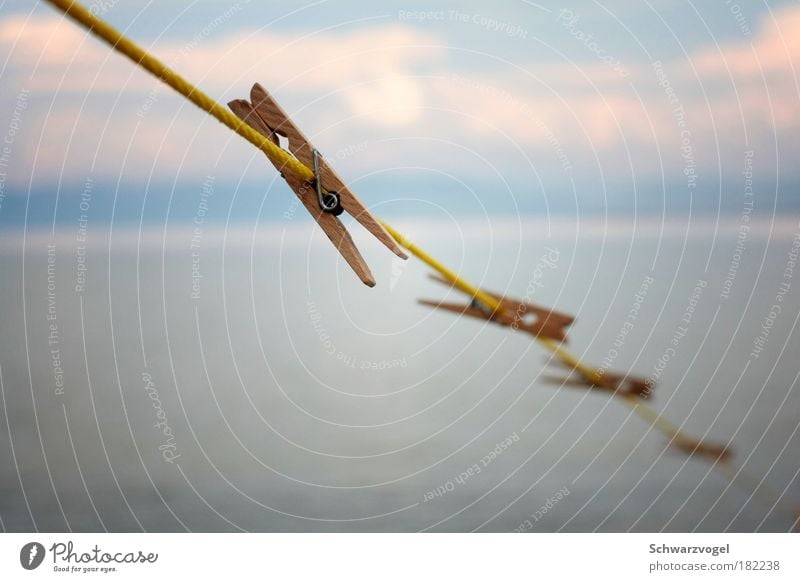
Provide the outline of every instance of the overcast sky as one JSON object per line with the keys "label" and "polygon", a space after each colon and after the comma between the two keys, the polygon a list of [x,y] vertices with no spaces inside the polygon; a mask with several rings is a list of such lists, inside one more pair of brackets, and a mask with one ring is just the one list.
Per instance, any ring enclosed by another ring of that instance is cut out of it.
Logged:
{"label": "overcast sky", "polygon": [[[795,64],[800,62],[800,5],[793,2],[575,1],[544,5],[518,0],[499,2],[350,2],[286,3],[264,2],[95,1],[94,9],[221,102],[246,95],[255,80],[269,88],[346,177],[374,187],[362,195],[369,204],[390,193],[398,181],[441,190],[481,189],[473,195],[491,208],[491,196],[500,196],[504,209],[548,193],[612,200],[617,192],[632,192],[645,205],[670,205],[663,200],[706,196],[707,208],[740,206],[744,170],[751,166],[755,183],[790,204],[796,197],[800,89]],[[0,105],[0,129],[8,142],[2,187],[6,200],[31,191],[40,197],[57,183],[69,194],[91,179],[133,188],[147,182],[167,184],[201,183],[209,175],[224,184],[271,184],[276,175],[261,154],[41,2],[6,1],[0,10]]]}

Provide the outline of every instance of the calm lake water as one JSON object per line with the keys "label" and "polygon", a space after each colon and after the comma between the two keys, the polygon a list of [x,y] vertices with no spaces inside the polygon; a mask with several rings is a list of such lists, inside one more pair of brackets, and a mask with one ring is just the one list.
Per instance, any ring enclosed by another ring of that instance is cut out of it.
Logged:
{"label": "calm lake water", "polygon": [[[146,531],[511,531],[518,528],[534,531],[786,531],[792,516],[731,482],[703,459],[686,457],[622,403],[599,393],[544,382],[560,370],[546,364],[547,352],[528,336],[474,320],[433,312],[415,300],[458,297],[427,277],[427,269],[416,259],[404,263],[359,233],[356,238],[379,283],[373,290],[362,286],[312,224],[287,222],[232,229],[118,228],[89,224],[2,234],[0,249],[0,373],[3,409],[0,418],[0,517],[4,530]],[[658,379],[650,405],[690,433],[733,446],[733,463],[789,503],[800,503],[798,472],[800,268],[793,265],[800,229],[796,220],[751,223],[746,230],[734,219],[527,221],[514,218],[470,223],[403,221],[397,227],[476,284],[576,315],[568,345],[587,362]]]}

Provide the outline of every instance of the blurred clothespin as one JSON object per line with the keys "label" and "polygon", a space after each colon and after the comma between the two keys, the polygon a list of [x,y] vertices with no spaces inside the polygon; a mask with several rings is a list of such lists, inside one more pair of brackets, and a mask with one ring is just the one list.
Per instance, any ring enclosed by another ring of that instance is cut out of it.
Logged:
{"label": "blurred clothespin", "polygon": [[711,460],[718,461],[724,461],[728,460],[731,454],[731,450],[726,446],[680,438],[674,438],[670,444],[688,455],[693,455],[705,457]]}
{"label": "blurred clothespin", "polygon": [[[428,306],[489,321],[518,330],[526,332],[536,337],[542,337],[560,341],[566,341],[566,328],[575,321],[572,316],[545,309],[519,300],[507,298],[491,293],[486,293],[500,302],[500,307],[493,312],[488,306],[482,305],[475,297],[467,304],[457,303],[439,302],[423,299],[418,302]],[[449,280],[431,274],[432,279],[445,285],[452,285]]]}
{"label": "blurred clothespin", "polygon": [[375,286],[375,281],[366,263],[356,247],[349,233],[337,217],[345,210],[368,231],[399,257],[407,259],[405,252],[334,171],[267,91],[257,83],[251,89],[250,100],[232,100],[228,105],[237,116],[274,143],[280,145],[279,135],[288,140],[288,150],[295,158],[314,171],[315,179],[308,182],[288,172],[284,173],[281,165],[274,163],[279,172],[361,280],[369,286]]}
{"label": "blurred clothespin", "polygon": [[[546,382],[563,386],[570,386],[604,390],[610,392],[614,395],[633,399],[638,398],[645,399],[649,397],[653,388],[652,383],[642,378],[597,370],[594,378],[590,377],[579,370],[560,360],[548,358],[546,364],[555,365],[568,371],[566,378],[553,376],[547,376],[542,379]],[[726,446],[696,440],[683,435],[679,429],[667,424],[661,428],[668,434],[673,434],[670,445],[686,454],[700,456],[717,461],[726,461],[732,453]]]}
{"label": "blurred clothespin", "polygon": [[638,377],[603,371],[598,371],[596,377],[592,378],[588,377],[583,373],[559,360],[548,358],[547,363],[551,365],[556,365],[567,370],[568,374],[565,378],[554,376],[547,376],[542,379],[547,383],[575,387],[580,387],[604,390],[623,396],[635,396],[643,399],[648,398],[652,391],[652,387],[648,380]]}

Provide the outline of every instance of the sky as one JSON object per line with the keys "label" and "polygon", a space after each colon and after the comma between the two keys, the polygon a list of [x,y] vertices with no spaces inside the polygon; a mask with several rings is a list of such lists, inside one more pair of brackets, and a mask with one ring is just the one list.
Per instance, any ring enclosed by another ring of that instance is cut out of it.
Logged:
{"label": "sky", "polygon": [[[381,2],[328,1],[308,3],[132,1],[95,0],[92,9],[222,103],[246,96],[254,81],[265,85],[368,204],[387,213],[444,217],[475,214],[602,213],[741,213],[745,187],[754,187],[756,211],[767,214],[800,208],[797,137],[800,126],[800,85],[795,64],[800,61],[800,4],[792,2],[681,1],[536,3],[519,0],[496,2]],[[205,182],[213,181],[216,197],[213,219],[281,218],[293,198],[262,154],[43,3],[7,1],[0,4],[0,173],[0,228],[75,220],[87,188],[93,191],[93,213],[118,221],[191,221]]]}
{"label": "sky", "polygon": [[[385,526],[411,530],[430,527],[511,530],[549,493],[569,482],[575,505],[542,528],[603,529],[779,529],[735,487],[708,474],[709,466],[673,453],[652,427],[589,391],[538,389],[550,372],[528,339],[488,323],[461,321],[414,303],[414,297],[461,301],[345,219],[379,285],[362,286],[261,152],[41,1],[0,0],[0,277],[3,385],[31,389],[11,390],[9,435],[29,446],[19,469],[34,510],[15,497],[0,496],[5,527],[62,528],[59,491],[67,491],[62,523],[85,529],[110,506],[115,529],[135,528],[125,511],[142,513],[145,529],[174,527],[166,510],[195,529],[218,529],[217,518],[251,529],[337,528],[341,522],[290,520],[287,515],[345,518],[419,507]],[[255,81],[267,88],[372,211],[475,285],[576,316],[569,343],[583,362],[659,381],[653,408],[699,437],[733,441],[736,462],[780,493],[795,481],[797,319],[773,314],[800,313],[788,283],[798,253],[800,1],[719,0],[487,1],[317,2],[84,0],[91,9],[221,103],[247,96]],[[524,443],[497,462],[498,480],[476,480],[435,508],[420,498],[479,459],[517,428]],[[150,402],[135,401],[145,378],[156,385],[186,456],[179,478],[161,460]],[[93,513],[82,490],[103,492]],[[95,424],[75,413],[95,407]]]}

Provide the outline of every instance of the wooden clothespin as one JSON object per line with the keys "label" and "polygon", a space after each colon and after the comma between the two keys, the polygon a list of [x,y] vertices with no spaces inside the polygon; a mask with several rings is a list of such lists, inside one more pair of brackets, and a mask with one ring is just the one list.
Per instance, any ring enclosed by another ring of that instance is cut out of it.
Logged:
{"label": "wooden clothespin", "polygon": [[718,461],[725,461],[729,459],[732,453],[727,446],[697,441],[690,439],[674,438],[670,444],[688,455],[693,455],[705,457],[711,460]]}
{"label": "wooden clothespin", "polygon": [[[548,359],[547,364],[556,365],[567,370],[568,374],[566,378],[551,376],[547,376],[542,379],[546,382],[563,386],[569,386],[605,390],[617,396],[647,398],[651,395],[653,385],[645,379],[613,373],[601,372],[597,378],[590,378],[580,371],[559,360]],[[669,444],[684,453],[690,455],[702,456],[714,461],[725,461],[731,456],[731,450],[725,446],[696,440],[684,435],[678,429],[666,428],[667,432],[677,431]]]}
{"label": "wooden clothespin", "polygon": [[[419,303],[428,306],[489,321],[518,330],[526,332],[536,337],[542,337],[560,341],[566,341],[566,329],[575,319],[571,316],[542,308],[523,301],[504,297],[488,292],[486,293],[500,302],[500,307],[494,311],[478,302],[474,297],[468,304],[443,302],[421,299]],[[431,279],[446,285],[452,285],[449,280],[431,274]]]}
{"label": "wooden clothespin", "polygon": [[621,396],[634,396],[644,399],[648,398],[653,388],[650,382],[643,378],[604,371],[594,378],[589,377],[559,360],[548,359],[546,363],[567,369],[568,374],[565,378],[554,376],[547,376],[542,379],[549,384],[605,390]]}
{"label": "wooden clothespin", "polygon": [[404,259],[408,258],[402,249],[335,172],[267,91],[257,83],[251,89],[250,100],[232,100],[228,105],[237,116],[274,143],[280,145],[279,135],[288,139],[288,150],[298,160],[315,172],[315,180],[305,181],[289,172],[284,173],[282,165],[274,163],[276,168],[343,257],[363,282],[370,287],[375,285],[375,281],[367,265],[341,221],[337,217],[345,210],[367,230],[398,256]]}

